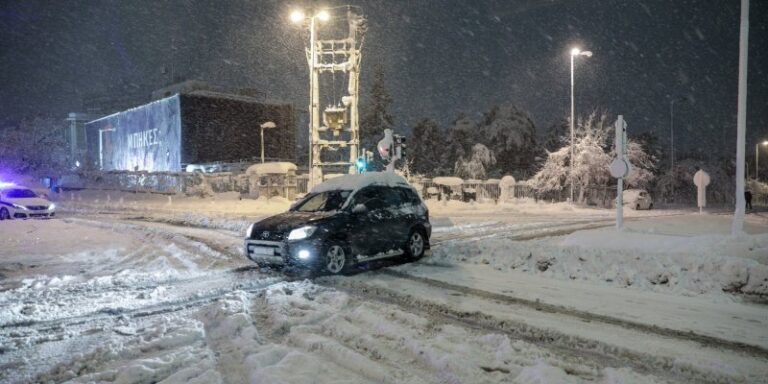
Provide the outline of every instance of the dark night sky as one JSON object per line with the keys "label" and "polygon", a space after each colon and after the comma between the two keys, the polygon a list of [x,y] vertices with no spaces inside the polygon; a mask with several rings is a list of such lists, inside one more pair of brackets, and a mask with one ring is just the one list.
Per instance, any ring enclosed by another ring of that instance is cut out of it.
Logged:
{"label": "dark night sky", "polygon": [[[399,129],[408,129],[421,117],[434,117],[445,127],[460,111],[476,117],[494,104],[509,102],[530,112],[540,132],[569,113],[569,48],[576,43],[594,52],[593,58],[579,60],[576,70],[577,110],[583,114],[596,108],[626,116],[631,134],[654,129],[665,141],[669,130],[669,99],[686,95],[692,101],[676,107],[676,131],[682,137],[682,149],[733,153],[735,138],[738,62],[739,0],[545,1],[402,1],[352,1],[363,8],[370,22],[363,53],[362,93],[366,95],[373,63],[381,63],[386,71],[389,89],[395,100],[393,111]],[[2,0],[0,10],[0,118],[16,119],[33,114],[61,115],[81,109],[81,96],[130,84],[145,95],[169,81],[160,68],[172,67],[175,73],[227,86],[251,86],[268,92],[270,99],[292,102],[303,109],[307,102],[308,75],[303,54],[304,35],[286,19],[291,9],[311,2],[242,1],[14,1]],[[747,149],[768,134],[768,0],[753,0],[751,7]],[[341,2],[314,3],[334,5]]]}

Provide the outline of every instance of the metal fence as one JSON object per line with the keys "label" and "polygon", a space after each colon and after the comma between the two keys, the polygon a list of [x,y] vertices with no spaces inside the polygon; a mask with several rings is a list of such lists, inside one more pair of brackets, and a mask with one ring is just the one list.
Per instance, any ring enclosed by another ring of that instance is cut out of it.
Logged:
{"label": "metal fence", "polygon": [[448,200],[486,202],[496,203],[513,201],[514,199],[527,198],[536,199],[537,197],[534,189],[525,183],[503,184],[494,181],[472,180],[467,180],[460,184],[448,185],[435,183],[431,178],[412,181],[412,183],[424,199]]}
{"label": "metal fence", "polygon": [[[291,200],[298,196],[308,192],[308,175],[281,174],[258,175],[243,173],[228,172],[210,173],[196,173],[111,171],[109,172],[82,172],[63,175],[54,184],[60,189],[90,189],[163,194],[208,195],[215,193],[237,192],[242,198],[252,198],[281,196]],[[424,199],[463,201],[467,202],[498,203],[513,202],[518,199],[530,199],[535,201],[564,202],[569,200],[569,190],[542,193],[525,183],[504,184],[496,180],[464,180],[459,184],[448,185],[435,183],[432,178],[411,180],[411,184],[416,188]],[[602,207],[612,207],[617,196],[616,185],[587,188],[583,194],[583,200],[586,205]],[[761,190],[753,191],[753,206],[768,207],[768,194]],[[577,189],[575,198],[581,198]]]}
{"label": "metal fence", "polygon": [[87,172],[66,174],[60,177],[55,184],[55,188],[62,190],[80,190],[84,189],[99,190],[110,190],[139,193],[174,194],[180,194],[204,196],[216,193],[237,192],[242,197],[252,198],[281,196],[290,199],[294,199],[298,192],[297,177],[293,174],[278,175],[274,174],[261,175],[225,172],[215,173],[137,172],[125,171],[112,171],[108,172]]}

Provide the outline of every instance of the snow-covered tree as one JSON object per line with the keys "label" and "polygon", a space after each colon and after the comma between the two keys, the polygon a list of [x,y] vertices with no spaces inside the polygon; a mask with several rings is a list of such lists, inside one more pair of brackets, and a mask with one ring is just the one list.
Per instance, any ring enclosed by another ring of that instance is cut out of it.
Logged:
{"label": "snow-covered tree", "polygon": [[697,191],[696,187],[693,183],[693,175],[701,168],[710,175],[711,182],[707,188],[707,199],[709,203],[733,203],[735,196],[735,166],[733,158],[726,158],[716,159],[711,161],[692,157],[687,157],[675,162],[675,168],[665,170],[655,181],[654,198],[659,201],[682,203],[692,203],[696,201]]}
{"label": "snow-covered tree", "polygon": [[632,166],[632,171],[625,180],[627,188],[634,188],[649,189],[655,177],[657,158],[649,153],[643,145],[633,139],[629,139],[626,148],[626,158]]}
{"label": "snow-covered tree", "polygon": [[[592,187],[604,187],[612,183],[612,178],[609,173],[608,166],[615,157],[615,153],[613,148],[612,124],[605,113],[599,116],[594,112],[585,119],[578,122],[575,132],[573,173],[571,175],[570,138],[562,140],[566,145],[555,151],[548,152],[548,158],[540,170],[531,180],[531,184],[541,193],[560,192],[566,190],[573,181],[575,189],[578,193],[578,201],[584,202],[586,192]],[[646,153],[642,145],[630,139],[626,149],[626,158],[631,163],[633,171],[627,178],[627,187],[634,188],[647,188],[654,177],[656,158]]]}
{"label": "snow-covered tree", "polygon": [[519,179],[527,178],[534,173],[537,163],[537,157],[541,154],[537,143],[535,126],[527,113],[511,105],[494,106],[484,117],[477,131],[478,142],[483,143],[496,155],[499,174],[510,174]]}
{"label": "snow-covered tree", "polygon": [[412,165],[411,170],[417,174],[432,176],[441,174],[445,172],[442,160],[442,155],[445,150],[445,138],[436,122],[430,119],[423,119],[413,128],[411,137],[407,142],[407,157],[412,160]]}
{"label": "snow-covered tree", "polygon": [[545,194],[555,192],[561,192],[570,182],[568,178],[569,173],[570,147],[563,147],[558,150],[552,152],[548,152],[548,157],[541,169],[529,181],[530,185],[538,191]]}
{"label": "snow-covered tree", "polygon": [[7,127],[1,132],[2,136],[0,143],[0,163],[3,171],[21,174],[26,174],[36,172],[54,172],[66,169],[68,164],[66,146],[63,133],[64,125],[58,119],[37,117],[33,119],[25,119],[16,127]]}
{"label": "snow-covered tree", "polygon": [[547,131],[543,144],[543,149],[551,152],[559,150],[563,145],[567,145],[570,139],[570,133],[569,124],[567,119],[562,119],[552,125],[551,125]]}
{"label": "snow-covered tree", "polygon": [[577,137],[574,144],[574,162],[572,178],[578,193],[578,202],[584,202],[585,192],[590,187],[607,185],[610,179],[608,168],[612,158],[606,149],[611,125],[607,120],[607,115],[598,116],[594,112],[582,122],[576,132]]}
{"label": "snow-covered tree", "polygon": [[452,171],[457,161],[461,158],[468,158],[471,154],[472,146],[476,143],[477,127],[476,123],[471,119],[462,113],[457,118],[448,131],[448,137],[447,142],[441,157],[441,161],[445,169]]}
{"label": "snow-covered tree", "polygon": [[496,164],[495,154],[484,145],[478,143],[473,146],[471,154],[468,158],[460,157],[455,166],[455,172],[456,176],[467,179],[482,179],[486,178],[487,170],[491,167]]}

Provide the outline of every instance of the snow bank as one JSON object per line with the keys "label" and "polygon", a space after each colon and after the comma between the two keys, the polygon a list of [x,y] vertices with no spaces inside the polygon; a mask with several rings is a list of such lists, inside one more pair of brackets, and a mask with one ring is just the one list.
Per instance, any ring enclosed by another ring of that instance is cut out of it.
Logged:
{"label": "snow bank", "polygon": [[281,197],[250,199],[240,199],[239,194],[232,192],[217,194],[207,198],[179,196],[167,196],[154,194],[88,190],[77,192],[64,192],[56,202],[60,210],[66,213],[87,214],[101,213],[105,211],[132,213],[156,220],[196,226],[202,226],[219,229],[227,229],[235,231],[244,231],[250,223],[259,219],[287,211],[292,202]]}
{"label": "snow bank", "polygon": [[[426,258],[423,262],[487,264],[499,270],[510,269],[560,279],[592,281],[615,286],[687,295],[737,293],[768,295],[768,237],[766,233],[734,237],[729,235],[706,233],[703,228],[721,228],[728,220],[723,217],[691,215],[687,216],[628,223],[629,230],[619,233],[611,228],[575,232],[570,235],[522,242],[503,238],[488,238],[481,241],[450,242],[434,248],[432,257]],[[641,232],[666,228],[676,228],[673,232],[657,233]],[[760,227],[751,227],[752,231],[765,231]]]}

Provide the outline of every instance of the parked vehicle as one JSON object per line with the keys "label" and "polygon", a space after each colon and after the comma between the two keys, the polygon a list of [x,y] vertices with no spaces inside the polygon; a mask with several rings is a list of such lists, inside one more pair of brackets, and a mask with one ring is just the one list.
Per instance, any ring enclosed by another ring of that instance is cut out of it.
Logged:
{"label": "parked vehicle", "polygon": [[366,173],[355,175],[347,175],[335,178],[318,185],[306,196],[293,205],[289,211],[252,224],[246,233],[245,246],[246,256],[257,264],[279,266],[291,265],[336,274],[360,263],[404,255],[411,260],[420,259],[428,248],[432,229],[428,217],[428,211],[415,189],[402,177],[392,173]]}
{"label": "parked vehicle", "polygon": [[640,189],[629,189],[623,191],[622,197],[624,206],[628,206],[637,210],[645,209],[649,210],[653,208],[653,201],[650,195],[647,191]]}
{"label": "parked vehicle", "polygon": [[36,218],[50,218],[55,216],[56,206],[46,198],[31,189],[13,184],[7,183],[0,183],[0,220]]}

